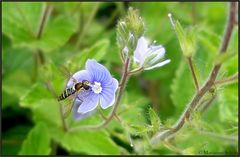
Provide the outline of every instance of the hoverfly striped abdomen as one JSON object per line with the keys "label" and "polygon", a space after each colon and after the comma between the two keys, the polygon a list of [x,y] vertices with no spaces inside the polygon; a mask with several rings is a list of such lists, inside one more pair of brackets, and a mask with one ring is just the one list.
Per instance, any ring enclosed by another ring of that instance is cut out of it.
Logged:
{"label": "hoverfly striped abdomen", "polygon": [[66,88],[64,92],[58,97],[58,101],[64,100],[65,99],[78,91],[82,90],[85,89],[83,90],[88,90],[89,88],[89,81],[83,80],[82,83],[80,82],[77,83],[70,88]]}
{"label": "hoverfly striped abdomen", "polygon": [[76,92],[75,87],[74,85],[72,88],[69,88],[65,89],[65,91],[59,96],[58,101],[66,99],[68,97]]}

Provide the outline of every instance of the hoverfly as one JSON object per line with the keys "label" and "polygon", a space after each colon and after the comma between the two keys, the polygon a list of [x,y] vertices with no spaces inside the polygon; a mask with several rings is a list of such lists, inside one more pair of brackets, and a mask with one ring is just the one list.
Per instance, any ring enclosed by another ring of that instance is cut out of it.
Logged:
{"label": "hoverfly", "polygon": [[89,90],[90,86],[89,87],[90,83],[90,82],[86,80],[81,81],[83,82],[78,82],[77,80],[73,78],[73,82],[75,83],[72,87],[68,88],[67,87],[58,98],[58,101],[60,101],[64,100],[69,97],[74,95],[75,93],[75,97],[73,103],[72,101],[71,107],[69,111],[64,113],[64,117],[66,118],[73,108],[73,106],[77,97],[77,95],[81,92]]}
{"label": "hoverfly", "polygon": [[78,82],[74,84],[71,88],[66,88],[64,92],[58,97],[58,101],[59,101],[63,100],[77,92],[79,92],[83,90],[87,90],[91,87],[89,86],[90,82],[86,80],[81,81],[83,82]]}

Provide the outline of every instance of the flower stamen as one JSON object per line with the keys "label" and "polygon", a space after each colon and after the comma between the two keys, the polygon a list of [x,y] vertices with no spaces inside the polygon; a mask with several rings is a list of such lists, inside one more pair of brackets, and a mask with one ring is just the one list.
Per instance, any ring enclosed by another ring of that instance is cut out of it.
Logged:
{"label": "flower stamen", "polygon": [[93,92],[97,94],[101,93],[102,89],[101,84],[100,82],[94,82],[94,84],[92,84],[88,85],[92,88]]}

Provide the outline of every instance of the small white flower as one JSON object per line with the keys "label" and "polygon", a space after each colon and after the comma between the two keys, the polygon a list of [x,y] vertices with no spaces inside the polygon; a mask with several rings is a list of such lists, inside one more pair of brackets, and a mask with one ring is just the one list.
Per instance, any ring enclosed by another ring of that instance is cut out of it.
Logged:
{"label": "small white flower", "polygon": [[149,43],[146,38],[142,36],[138,40],[137,46],[134,52],[134,57],[133,55],[134,61],[141,67],[145,69],[143,70],[149,70],[155,68],[160,67],[170,62],[170,59],[166,60],[164,60],[165,49],[163,46],[159,45],[157,46],[153,45],[149,45]]}

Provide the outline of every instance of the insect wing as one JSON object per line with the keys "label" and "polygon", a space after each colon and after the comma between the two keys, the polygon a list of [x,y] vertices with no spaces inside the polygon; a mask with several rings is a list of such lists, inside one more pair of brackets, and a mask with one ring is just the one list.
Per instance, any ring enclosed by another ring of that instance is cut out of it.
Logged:
{"label": "insect wing", "polygon": [[91,98],[89,97],[90,93],[90,91],[87,91],[83,89],[80,90],[75,93],[76,94],[71,95],[67,101],[69,102],[65,104],[67,105],[64,105],[64,118],[67,118],[71,112],[74,107],[74,115],[75,119],[81,119],[85,117],[86,117],[92,113],[93,112],[90,112],[85,114],[81,114],[77,112],[78,108],[84,101],[84,100],[91,101]]}
{"label": "insect wing", "polygon": [[80,98],[77,98],[80,93],[83,92],[87,92],[83,90],[85,89],[82,89],[78,91],[69,97],[68,101],[69,100],[68,104],[67,102],[64,109],[64,118],[67,118],[71,112],[75,103],[77,102],[79,105],[82,103],[82,100],[78,99]]}

